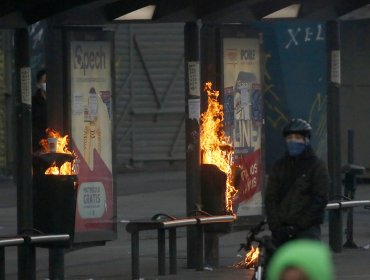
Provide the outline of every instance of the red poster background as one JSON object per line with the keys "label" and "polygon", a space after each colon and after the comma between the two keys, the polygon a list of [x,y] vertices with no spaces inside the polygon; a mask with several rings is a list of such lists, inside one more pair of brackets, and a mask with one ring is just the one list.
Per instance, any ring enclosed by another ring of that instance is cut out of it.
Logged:
{"label": "red poster background", "polygon": [[261,171],[262,167],[261,156],[261,148],[255,151],[248,154],[243,154],[235,155],[235,161],[236,165],[242,169],[241,175],[241,179],[239,189],[237,194],[233,201],[233,205],[237,207],[242,201],[251,199],[255,194],[261,190]]}

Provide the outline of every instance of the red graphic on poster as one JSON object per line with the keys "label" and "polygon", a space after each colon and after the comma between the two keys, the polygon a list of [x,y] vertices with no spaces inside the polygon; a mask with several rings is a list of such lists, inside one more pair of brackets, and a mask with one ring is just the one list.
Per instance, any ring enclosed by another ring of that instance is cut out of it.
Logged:
{"label": "red graphic on poster", "polygon": [[73,147],[77,156],[80,160],[78,177],[79,183],[78,200],[79,202],[76,211],[75,230],[78,232],[102,230],[107,229],[112,229],[112,223],[106,221],[112,221],[113,215],[113,193],[112,174],[98,153],[94,148],[93,157],[94,166],[92,170],[84,159],[74,143],[73,142]]}
{"label": "red graphic on poster", "polygon": [[262,168],[261,159],[261,150],[260,149],[248,154],[243,154],[235,155],[235,164],[242,169],[240,183],[237,195],[234,197],[233,204],[236,206],[243,201],[251,199],[255,193],[259,192],[261,187],[261,166]]}

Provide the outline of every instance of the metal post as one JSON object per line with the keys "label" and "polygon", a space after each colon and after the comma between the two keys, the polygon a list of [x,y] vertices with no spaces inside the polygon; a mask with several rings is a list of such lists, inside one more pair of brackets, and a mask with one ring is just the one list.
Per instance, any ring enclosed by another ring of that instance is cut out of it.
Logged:
{"label": "metal post", "polygon": [[[343,247],[346,248],[358,248],[353,239],[353,209],[352,207],[347,210],[347,221],[345,233],[346,233],[346,241]],[[349,171],[345,176],[345,195],[353,200],[355,198],[356,176]],[[351,128],[348,131],[348,143],[347,147],[348,159],[348,164],[354,164],[354,132]]]}
{"label": "metal post", "polygon": [[172,228],[170,229],[169,230],[169,249],[170,267],[170,274],[177,274],[177,253],[176,234],[176,228]]}
{"label": "metal post", "polygon": [[52,247],[50,248],[49,249],[49,276],[50,280],[64,280],[64,249],[60,247]]}
{"label": "metal post", "polygon": [[349,129],[347,133],[348,133],[347,137],[348,137],[347,149],[348,157],[348,164],[353,164],[354,162],[354,131],[353,129]]}
{"label": "metal post", "polygon": [[140,272],[139,267],[139,232],[135,231],[137,232],[132,233],[131,236],[131,249],[132,267],[132,279],[139,279]]}
{"label": "metal post", "polygon": [[165,275],[165,229],[158,229],[158,274],[161,275]]}
{"label": "metal post", "polygon": [[5,280],[5,248],[1,246],[0,247],[0,280]]}
{"label": "metal post", "polygon": [[[345,234],[346,232],[346,241],[344,245],[342,246],[345,248],[357,248],[357,245],[354,243],[353,238],[353,211],[354,210],[352,207],[347,209],[347,220]],[[356,176],[353,174],[347,173],[345,176],[345,196],[346,196],[353,200],[354,198],[354,193]]]}
{"label": "metal post", "polygon": [[202,225],[199,225],[195,227],[197,231],[197,242],[195,243],[196,245],[197,252],[195,262],[196,260],[195,266],[196,264],[196,270],[201,271],[204,269],[204,231],[203,231],[204,229]]}
{"label": "metal post", "polygon": [[[328,85],[327,120],[327,129],[328,141],[327,145],[328,149],[328,167],[332,182],[330,190],[330,197],[338,196],[342,196],[341,171],[341,166],[340,127],[340,110],[339,83],[331,77],[332,71],[340,71],[340,69],[332,69],[332,55],[335,54],[334,51],[339,51],[339,25],[336,21],[327,22],[327,44],[328,48],[327,52],[328,56],[328,73],[329,81]],[[329,244],[334,252],[342,252],[343,236],[342,213],[339,211],[329,211]]]}
{"label": "metal post", "polygon": [[[189,62],[199,62],[199,28],[196,22],[190,22],[185,25],[184,31],[185,49],[185,69],[186,101],[186,111],[187,115],[186,120],[186,212],[189,217],[200,203],[200,169],[199,124],[197,120],[189,118],[189,109],[188,105],[190,100],[199,100],[199,96],[190,95],[188,67]],[[197,230],[193,227],[187,227],[187,264],[188,268],[196,268],[197,249],[194,245],[197,241]]]}
{"label": "metal post", "polygon": [[204,239],[205,257],[205,261],[206,265],[210,265],[212,267],[218,267],[219,265],[219,238],[217,233],[211,232],[206,232],[204,235]]}
{"label": "metal post", "polygon": [[23,263],[20,264],[18,260],[18,279],[19,280],[25,280],[23,279],[32,280],[36,280],[36,248],[33,246],[27,245],[26,244],[18,246],[18,259],[22,259]]}
{"label": "metal post", "polygon": [[[15,52],[16,77],[17,83],[17,96],[16,100],[17,110],[17,150],[16,152],[17,164],[17,228],[18,234],[25,234],[33,228],[32,183],[32,150],[31,131],[32,127],[31,122],[32,117],[31,112],[31,79],[29,47],[29,37],[27,29],[16,29],[14,36]],[[23,280],[23,279],[36,280],[35,249],[31,246],[22,245],[18,247],[18,279]]]}

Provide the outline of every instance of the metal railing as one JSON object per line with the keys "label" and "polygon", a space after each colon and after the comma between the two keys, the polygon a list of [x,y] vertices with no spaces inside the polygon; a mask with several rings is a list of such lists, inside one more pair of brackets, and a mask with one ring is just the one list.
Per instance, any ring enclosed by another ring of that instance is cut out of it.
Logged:
{"label": "metal railing", "polygon": [[56,234],[54,235],[26,235],[10,237],[0,237],[0,280],[5,280],[5,248],[12,246],[33,246],[31,247],[42,246],[49,247],[49,278],[52,279],[64,280],[64,250],[63,246],[70,240],[70,235],[66,234]]}
{"label": "metal railing", "polygon": [[1,237],[0,240],[0,280],[5,280],[5,247],[14,246],[18,246],[24,244],[24,238],[20,237]]}
{"label": "metal railing", "polygon": [[[353,232],[353,208],[356,207],[369,207],[370,205],[370,200],[348,200],[344,201],[335,201],[327,203],[326,208],[326,210],[333,211],[335,212],[338,217],[341,217],[341,211],[347,210],[348,211],[347,218],[346,237],[346,241],[343,247],[348,248],[357,248],[357,246],[354,241]],[[341,251],[341,248],[335,248],[336,251],[339,252]]]}
{"label": "metal railing", "polygon": [[331,202],[327,204],[326,209],[329,210],[336,210],[340,209],[356,207],[363,206],[370,206],[370,200],[358,200],[354,201],[345,201]]}
{"label": "metal railing", "polygon": [[[177,259],[176,228],[181,227],[196,226],[198,230],[200,240],[203,240],[203,225],[209,224],[234,222],[235,218],[231,215],[210,216],[196,216],[192,217],[178,218],[164,214],[158,214],[149,219],[131,221],[126,225],[126,229],[131,235],[131,245],[132,267],[132,279],[140,279],[139,252],[139,232],[147,230],[158,230],[158,275],[165,275],[166,268],[165,265],[165,248],[166,230],[169,230],[169,256],[170,274],[177,274]],[[203,269],[203,246],[200,247],[199,258],[197,261],[197,269]]]}

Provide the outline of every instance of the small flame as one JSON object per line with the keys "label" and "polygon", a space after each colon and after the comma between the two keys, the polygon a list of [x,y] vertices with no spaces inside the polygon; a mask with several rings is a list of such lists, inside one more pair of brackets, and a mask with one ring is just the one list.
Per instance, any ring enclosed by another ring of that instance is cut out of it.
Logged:
{"label": "small flame", "polygon": [[246,254],[245,260],[244,260],[247,267],[255,267],[257,264],[258,263],[258,259],[260,251],[258,247],[254,248],[255,247],[251,246],[251,250]]}
{"label": "small flame", "polygon": [[67,162],[64,163],[60,168],[60,174],[63,175],[69,175],[73,174],[72,163],[67,161]]}
{"label": "small flame", "polygon": [[56,164],[55,160],[53,163],[45,172],[46,175],[60,175],[59,169],[56,165]]}
{"label": "small flame", "polygon": [[40,144],[42,147],[42,152],[45,153],[51,153],[49,145],[48,138],[55,138],[57,139],[56,152],[58,153],[73,154],[72,152],[68,150],[69,139],[69,135],[61,136],[61,134],[55,130],[51,128],[47,128],[46,131],[47,138],[45,139],[41,139]]}
{"label": "small flame", "polygon": [[227,175],[225,199],[226,201],[226,211],[233,213],[232,200],[233,196],[238,192],[232,184],[232,159],[234,151],[230,138],[226,136],[223,127],[224,114],[222,105],[218,101],[219,91],[213,90],[211,82],[207,82],[204,89],[207,93],[208,97],[208,106],[207,111],[201,114],[200,143],[202,154],[202,163],[207,164],[214,164]]}
{"label": "small flame", "polygon": [[258,247],[254,248],[256,247],[251,246],[251,248],[249,252],[248,252],[243,260],[233,266],[235,268],[244,269],[242,268],[248,269],[257,267],[260,251]]}
{"label": "small flame", "polygon": [[49,144],[48,138],[56,138],[56,145],[55,149],[56,153],[70,154],[74,156],[73,162],[67,161],[63,163],[59,168],[54,160],[54,162],[51,165],[45,172],[46,175],[73,175],[77,174],[77,168],[76,164],[77,158],[73,151],[68,150],[69,139],[68,135],[63,136],[55,130],[47,127],[46,131],[47,139],[41,139],[40,144],[42,147],[41,153],[50,153],[51,151]]}

